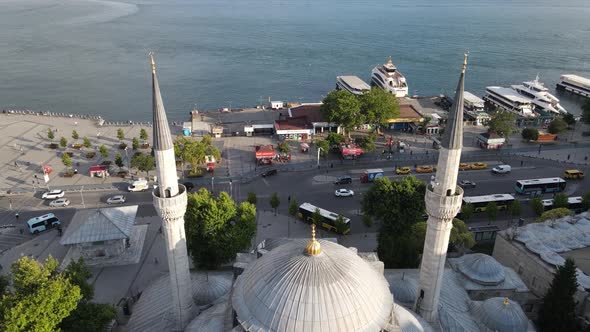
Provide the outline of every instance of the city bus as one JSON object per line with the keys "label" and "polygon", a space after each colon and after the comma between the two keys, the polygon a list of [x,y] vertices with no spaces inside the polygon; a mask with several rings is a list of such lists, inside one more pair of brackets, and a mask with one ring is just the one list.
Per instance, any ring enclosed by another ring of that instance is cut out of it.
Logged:
{"label": "city bus", "polygon": [[566,182],[563,178],[555,177],[553,178],[530,179],[524,180],[519,180],[516,182],[515,189],[517,193],[522,194],[539,193],[543,193],[560,192],[564,190],[566,186]]}
{"label": "city bus", "polygon": [[[567,208],[575,212],[575,213],[579,213],[584,212],[584,208],[582,203],[583,199],[580,195],[576,197],[568,197],[568,204]],[[546,199],[542,200],[542,202],[544,210],[549,210],[553,209],[554,199]]]}
{"label": "city bus", "polygon": [[[312,222],[312,217],[317,208],[322,216],[322,222],[319,226],[331,231],[338,232],[336,225],[336,221],[340,215],[315,206],[309,203],[304,203],[299,206],[300,218],[310,223]],[[350,219],[342,216],[346,227],[343,227],[341,234],[348,234],[350,231]]]}
{"label": "city bus", "polygon": [[49,213],[41,216],[29,219],[27,222],[28,227],[31,234],[36,234],[43,231],[50,229],[56,226],[60,225],[60,221],[53,213]]}
{"label": "city bus", "polygon": [[491,202],[495,202],[500,210],[505,209],[515,200],[514,196],[507,194],[496,194],[492,195],[472,196],[463,196],[463,204],[470,204],[474,207],[474,212],[482,212],[486,210],[486,206]]}

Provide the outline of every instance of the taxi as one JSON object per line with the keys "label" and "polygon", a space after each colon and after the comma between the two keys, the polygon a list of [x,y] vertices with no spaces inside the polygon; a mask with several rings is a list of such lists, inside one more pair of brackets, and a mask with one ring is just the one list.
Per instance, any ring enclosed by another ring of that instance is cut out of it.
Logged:
{"label": "taxi", "polygon": [[565,179],[583,179],[585,175],[584,172],[583,172],[579,170],[565,170],[563,175]]}
{"label": "taxi", "polygon": [[485,169],[489,166],[486,163],[478,162],[477,163],[471,164],[470,168],[474,170],[478,170]]}
{"label": "taxi", "polygon": [[416,166],[416,172],[419,173],[430,173],[434,171],[434,168],[432,166],[426,165]]}
{"label": "taxi", "polygon": [[396,174],[410,174],[411,172],[411,171],[410,167],[399,167],[395,169]]}
{"label": "taxi", "polygon": [[460,163],[459,168],[459,170],[464,171],[462,170],[467,170],[471,169],[471,165],[467,163]]}

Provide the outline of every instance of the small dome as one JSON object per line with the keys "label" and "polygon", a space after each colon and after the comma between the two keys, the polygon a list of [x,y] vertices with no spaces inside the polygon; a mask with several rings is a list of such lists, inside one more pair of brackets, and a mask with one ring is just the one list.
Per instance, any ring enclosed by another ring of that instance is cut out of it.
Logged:
{"label": "small dome", "polygon": [[394,312],[396,320],[399,326],[400,332],[432,332],[433,330],[429,324],[424,319],[413,312],[407,309],[396,304],[394,307]]}
{"label": "small dome", "polygon": [[211,304],[219,298],[228,293],[231,288],[231,276],[225,275],[210,275],[203,273],[199,273],[194,279],[198,280],[198,282],[193,282],[192,295],[195,302],[199,306]]}
{"label": "small dome", "polygon": [[458,266],[461,273],[471,280],[479,284],[486,285],[497,285],[505,280],[505,272],[503,266],[492,257],[484,254],[477,253],[463,256]]}
{"label": "small dome", "polygon": [[403,274],[398,274],[387,277],[389,284],[389,288],[394,297],[396,302],[402,304],[413,304],[416,300],[418,292],[418,284],[416,280],[407,276]]}
{"label": "small dome", "polygon": [[338,244],[320,239],[321,251],[315,255],[306,254],[306,242],[294,241],[281,246],[264,255],[250,266],[237,278],[232,296],[232,302],[239,322],[246,331],[379,331],[385,328],[390,321],[393,305],[393,299],[384,276],[378,273],[361,258],[350,250]]}
{"label": "small dome", "polygon": [[496,297],[486,300],[475,308],[474,316],[478,318],[478,320],[490,330],[500,332],[526,332],[528,327],[528,320],[521,308],[519,304],[507,298]]}

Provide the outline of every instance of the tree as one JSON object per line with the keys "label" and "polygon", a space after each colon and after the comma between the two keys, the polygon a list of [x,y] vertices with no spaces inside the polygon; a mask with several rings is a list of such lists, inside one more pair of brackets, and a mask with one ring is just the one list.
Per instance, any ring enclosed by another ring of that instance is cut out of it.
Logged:
{"label": "tree", "polygon": [[189,163],[191,167],[190,175],[200,175],[199,166],[205,162],[207,153],[215,153],[219,154],[216,158],[220,157],[218,150],[212,146],[208,146],[202,142],[204,141],[199,142],[185,137],[179,137],[174,141],[175,156],[181,160],[183,173],[184,173],[184,167],[185,163]]}
{"label": "tree", "polygon": [[149,172],[155,169],[155,159],[153,156],[140,153],[135,155],[131,158],[131,167],[136,168],[140,171],[145,172],[146,172],[146,176],[149,176]]}
{"label": "tree", "polygon": [[79,287],[71,282],[65,275],[58,272],[58,262],[50,256],[41,264],[27,255],[13,263],[11,269],[12,289],[0,299],[0,331],[38,331],[47,332],[57,330],[58,324],[76,308],[78,302],[82,297]]}
{"label": "tree", "polygon": [[567,258],[563,266],[558,266],[553,280],[550,287],[544,297],[539,313],[538,325],[543,332],[547,331],[551,332],[564,331],[576,331],[576,325],[575,311],[576,303],[574,296],[578,287],[576,272],[576,266],[574,262],[571,258]]}
{"label": "tree", "polygon": [[538,197],[534,197],[536,198],[532,198],[530,202],[531,204],[531,206],[536,215],[539,216],[544,213],[544,207],[542,201],[542,199]]}
{"label": "tree", "polygon": [[115,161],[114,159],[115,164],[119,167],[120,170],[124,165],[123,158],[121,154],[119,153],[118,152],[115,156]]}
{"label": "tree", "polygon": [[531,141],[535,141],[537,140],[539,136],[539,132],[537,129],[531,128],[526,128],[522,130],[521,134],[523,139]]}
{"label": "tree", "polygon": [[567,124],[562,118],[556,118],[551,121],[551,122],[548,127],[548,129],[549,133],[554,134],[558,134],[567,130],[568,125]]}
{"label": "tree", "polygon": [[491,117],[490,121],[488,122],[488,126],[490,130],[504,136],[507,142],[509,141],[509,137],[512,132],[516,129],[515,120],[516,122],[516,115],[510,112],[504,111],[497,109],[495,113]]}
{"label": "tree", "polygon": [[275,191],[271,196],[270,200],[270,204],[273,209],[274,209],[275,215],[275,216],[277,215],[277,211],[278,207],[280,204],[280,200],[277,193]]}
{"label": "tree", "polygon": [[8,291],[8,288],[10,284],[10,280],[8,276],[4,275],[0,275],[0,300],[4,294]]}
{"label": "tree", "polygon": [[582,112],[581,121],[585,123],[590,125],[590,100],[586,100],[582,107]]}
{"label": "tree", "polygon": [[297,214],[299,209],[299,205],[297,201],[294,197],[292,197],[289,206],[289,214],[294,217],[296,217]]}
{"label": "tree", "polygon": [[511,216],[515,217],[520,217],[522,213],[522,207],[520,201],[516,200],[514,200],[509,206],[508,208]]}
{"label": "tree", "polygon": [[569,113],[567,113],[563,116],[563,120],[570,126],[574,125],[576,122],[576,120],[573,114]]}
{"label": "tree", "polygon": [[543,222],[547,220],[552,220],[562,218],[570,215],[573,213],[567,208],[557,208],[542,213],[540,217],[535,221],[538,222]]}
{"label": "tree", "polygon": [[314,211],[314,212],[311,217],[311,222],[317,226],[319,226],[322,224],[323,218],[319,209],[320,208],[316,208]]}
{"label": "tree", "polygon": [[84,137],[83,140],[83,145],[85,148],[90,149],[92,145],[90,140],[86,137]]}
{"label": "tree", "polygon": [[340,146],[338,145],[346,140],[345,139],[344,135],[335,132],[331,132],[327,135],[326,139],[329,143],[330,148],[332,148],[336,146]]}
{"label": "tree", "polygon": [[590,192],[589,192],[583,195],[582,203],[582,206],[586,211],[590,209]]}
{"label": "tree", "polygon": [[141,128],[140,131],[140,139],[141,139],[143,144],[145,144],[148,138],[148,134],[146,130],[143,128]]}
{"label": "tree", "polygon": [[255,192],[249,192],[247,196],[247,200],[246,201],[255,206],[257,202],[257,196]]}
{"label": "tree", "polygon": [[55,135],[52,129],[50,128],[49,128],[47,133],[47,137],[52,141],[54,140],[55,136]]}
{"label": "tree", "polygon": [[99,147],[99,150],[102,158],[105,159],[108,157],[108,151],[107,147],[104,144]]}
{"label": "tree", "polygon": [[72,137],[76,142],[79,138],[79,136],[76,130],[73,130],[72,133]]}
{"label": "tree", "polygon": [[349,226],[345,221],[344,216],[341,214],[340,213],[335,221],[335,224],[336,232],[342,234],[344,234],[347,229]]}
{"label": "tree", "polygon": [[333,90],[324,98],[323,103],[320,109],[322,113],[328,121],[336,123],[345,128],[350,138],[350,131],[366,122],[361,111],[361,104],[357,97],[351,93],[345,90]]}
{"label": "tree", "polygon": [[118,141],[123,141],[125,137],[125,134],[123,129],[122,128],[118,128],[120,129],[117,129],[117,138],[120,140]]}
{"label": "tree", "polygon": [[564,194],[560,193],[558,194],[556,194],[553,199],[553,208],[568,208],[569,205],[568,200],[568,196]]}
{"label": "tree", "polygon": [[359,137],[355,138],[355,143],[359,145],[364,151],[369,152],[374,151],[375,149],[375,143],[376,135],[373,133],[366,136]]}
{"label": "tree", "polygon": [[466,222],[472,217],[475,211],[475,210],[472,204],[467,203],[463,205],[462,206],[460,214],[462,219]]}
{"label": "tree", "polygon": [[453,245],[460,251],[471,248],[476,244],[473,234],[462,220],[455,218],[453,220],[453,228],[451,229],[450,242]]}
{"label": "tree", "polygon": [[133,150],[137,150],[139,147],[139,141],[137,137],[134,137],[132,140],[132,148]]}
{"label": "tree", "polygon": [[278,143],[278,150],[282,153],[289,153],[290,149],[289,145],[284,141],[282,141]]}
{"label": "tree", "polygon": [[226,192],[221,192],[216,198],[203,187],[196,192],[189,194],[185,222],[188,249],[194,264],[200,268],[213,269],[234,259],[237,252],[247,249],[251,246],[252,239],[256,232],[256,207],[248,202],[243,202],[238,206]]}
{"label": "tree", "polygon": [[66,171],[72,166],[72,162],[71,158],[68,153],[64,153],[62,156],[62,162],[66,167]]}
{"label": "tree", "polygon": [[317,140],[316,143],[317,148],[320,149],[320,156],[323,157],[327,157],[330,149],[330,143],[326,140]]}
{"label": "tree", "polygon": [[486,205],[486,212],[490,221],[492,221],[496,220],[499,210],[498,206],[496,202],[491,202]]}
{"label": "tree", "polygon": [[65,137],[61,137],[59,144],[62,148],[66,148],[67,147],[67,143],[68,143],[66,138]]}
{"label": "tree", "polygon": [[371,90],[360,96],[361,106],[361,111],[366,120],[366,123],[372,124],[377,131],[379,127],[387,125],[387,120],[399,117],[399,105],[395,96],[378,87],[373,87]]}

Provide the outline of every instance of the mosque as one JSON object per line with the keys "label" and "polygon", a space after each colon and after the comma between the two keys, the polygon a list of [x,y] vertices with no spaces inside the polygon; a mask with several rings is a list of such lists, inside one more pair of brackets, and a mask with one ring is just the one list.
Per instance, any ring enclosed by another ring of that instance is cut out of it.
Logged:
{"label": "mosque", "polygon": [[529,312],[522,309],[535,303],[528,289],[515,271],[502,265],[489,255],[473,254],[447,259],[447,251],[453,219],[460,208],[464,190],[456,185],[463,138],[463,88],[467,60],[465,56],[452,109],[441,145],[436,176],[427,186],[425,198],[428,217],[426,237],[420,269],[387,270],[374,252],[364,253],[338,244],[336,239],[316,239],[313,225],[310,239],[266,239],[251,253],[238,254],[232,271],[190,272],[183,218],[187,203],[186,188],[177,182],[172,139],[158,84],[153,55],[150,55],[152,68],[154,150],[157,164],[158,186],[153,193],[154,206],[162,220],[170,274],[160,278],[144,290],[126,327],[127,331],[307,331],[330,332],[353,331],[489,331],[514,332],[535,331]]}

